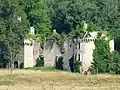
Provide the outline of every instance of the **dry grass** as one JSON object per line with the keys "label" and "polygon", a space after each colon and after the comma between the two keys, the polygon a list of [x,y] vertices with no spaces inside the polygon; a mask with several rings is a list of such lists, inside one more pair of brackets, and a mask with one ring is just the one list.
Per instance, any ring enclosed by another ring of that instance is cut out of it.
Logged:
{"label": "dry grass", "polygon": [[72,73],[58,71],[56,72],[46,72],[31,70],[14,70],[12,75],[10,75],[10,71],[6,70],[0,70],[0,90],[120,90],[120,76],[118,75],[94,75],[88,76]]}

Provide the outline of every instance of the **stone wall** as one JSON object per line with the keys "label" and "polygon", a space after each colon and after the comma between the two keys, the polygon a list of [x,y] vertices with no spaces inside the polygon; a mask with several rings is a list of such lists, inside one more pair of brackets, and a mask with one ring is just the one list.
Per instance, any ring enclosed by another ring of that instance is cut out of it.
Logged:
{"label": "stone wall", "polygon": [[31,67],[35,66],[34,65],[34,64],[33,61],[34,63],[33,58],[33,43],[32,45],[33,41],[28,40],[30,39],[25,39],[27,40],[24,40],[24,68]]}
{"label": "stone wall", "polygon": [[[63,62],[64,60],[63,66],[65,70],[70,71],[71,71],[70,67],[71,69],[70,63],[70,59],[75,59],[75,55],[76,57],[77,55],[76,60],[78,60],[82,62],[82,66],[83,72],[88,70],[88,69],[91,65],[92,60],[93,62],[93,50],[95,49],[94,40],[95,39],[86,39],[82,40],[81,38],[80,40],[78,39],[68,38],[64,41],[63,46],[63,47],[65,50],[64,54],[62,55],[64,59]],[[74,60],[71,61],[74,63]]]}
{"label": "stone wall", "polygon": [[54,67],[55,65],[55,61],[57,55],[58,57],[62,55],[61,54],[59,46],[57,45],[55,40],[53,39],[46,39],[44,43],[44,48],[43,52],[44,60],[44,66],[49,66]]}
{"label": "stone wall", "polygon": [[[44,41],[44,47],[43,52],[40,52],[40,46],[38,42],[32,40],[32,42],[29,40],[25,40],[24,44],[25,43],[28,43],[28,45],[25,45],[24,48],[24,65],[25,69],[27,67],[33,67],[36,63],[36,59],[37,59],[39,55],[43,55],[44,57],[44,66],[48,66],[55,67],[56,65],[56,57],[58,57],[62,56],[63,58],[63,66],[64,70],[71,71],[70,60],[73,59],[72,62],[73,64],[75,59],[75,56],[77,56],[76,59],[77,60],[81,61],[82,63],[81,67],[82,67],[83,72],[87,71],[93,61],[93,52],[95,48],[95,44],[94,43],[95,39],[90,38],[80,39],[74,39],[69,37],[67,38],[66,38],[62,45],[62,48],[64,48],[64,53],[61,53],[61,47],[57,45],[55,39],[53,39],[49,38]],[[114,51],[114,40],[111,40],[109,44],[110,46],[110,51]],[[33,43],[33,45],[30,44]]]}
{"label": "stone wall", "polygon": [[35,66],[36,64],[36,60],[39,56],[40,55],[39,51],[40,47],[39,42],[38,42],[34,40],[25,39],[24,42],[24,68],[31,67]]}
{"label": "stone wall", "polygon": [[74,46],[73,39],[71,38],[67,38],[63,43],[63,47],[65,51],[63,55],[62,54],[63,58],[63,68],[68,71],[71,71],[70,66],[70,60],[74,55]]}
{"label": "stone wall", "polygon": [[81,61],[82,63],[81,67],[83,71],[83,72],[87,71],[89,67],[90,67],[92,62],[93,62],[93,52],[95,48],[94,39],[80,39],[77,43],[77,47],[76,51],[77,55],[77,60]]}
{"label": "stone wall", "polygon": [[35,66],[36,64],[36,59],[39,57],[41,48],[40,47],[40,43],[38,41],[34,40],[34,42],[33,46],[34,44],[33,49],[33,62]]}

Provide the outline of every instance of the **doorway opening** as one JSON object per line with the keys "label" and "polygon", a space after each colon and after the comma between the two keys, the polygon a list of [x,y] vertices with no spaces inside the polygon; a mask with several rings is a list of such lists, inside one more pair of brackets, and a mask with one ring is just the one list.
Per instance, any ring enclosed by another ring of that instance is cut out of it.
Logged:
{"label": "doorway opening", "polygon": [[18,62],[16,61],[14,61],[14,68],[18,68]]}

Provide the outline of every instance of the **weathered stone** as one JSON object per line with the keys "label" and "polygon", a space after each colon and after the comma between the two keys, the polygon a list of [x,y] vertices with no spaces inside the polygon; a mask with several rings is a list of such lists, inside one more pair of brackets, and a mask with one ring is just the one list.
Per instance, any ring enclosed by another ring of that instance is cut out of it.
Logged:
{"label": "weathered stone", "polygon": [[54,67],[55,65],[55,61],[57,55],[58,57],[62,55],[61,54],[59,46],[57,45],[55,40],[53,39],[46,39],[44,43],[44,48],[43,52],[44,60],[44,66],[49,66]]}
{"label": "weathered stone", "polygon": [[74,53],[74,46],[73,39],[71,38],[67,38],[63,43],[63,47],[65,50],[64,54],[63,55],[63,59],[64,57],[63,61],[64,63],[63,64],[63,68],[68,71],[71,71],[70,66],[70,61],[69,60],[73,57]]}
{"label": "weathered stone", "polygon": [[34,40],[30,40],[26,39],[24,42],[25,46],[24,44],[24,68],[31,67],[35,66],[36,64],[36,60],[39,56],[40,53],[39,52],[40,46],[38,42]]}

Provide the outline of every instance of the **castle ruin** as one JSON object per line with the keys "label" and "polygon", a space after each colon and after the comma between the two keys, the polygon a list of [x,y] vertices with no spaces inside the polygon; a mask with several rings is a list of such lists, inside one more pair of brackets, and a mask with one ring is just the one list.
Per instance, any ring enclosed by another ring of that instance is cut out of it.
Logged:
{"label": "castle ruin", "polygon": [[[81,62],[81,67],[80,67],[82,71],[83,72],[87,71],[91,65],[91,64],[93,61],[93,52],[95,48],[95,46],[94,42],[97,36],[97,32],[92,32],[88,33],[90,34],[89,36],[82,39],[78,38],[67,37],[64,41],[60,47],[57,43],[56,45],[56,40],[52,38],[46,38],[44,42],[44,47],[42,50],[39,43],[37,40],[29,39],[25,39],[24,42],[24,47],[21,48],[20,53],[17,57],[15,61],[14,62],[14,66],[15,68],[15,63],[19,69],[20,64],[23,63],[24,63],[24,68],[33,67],[36,65],[36,59],[40,56],[38,55],[43,55],[44,59],[44,66],[55,67],[56,67],[56,61],[60,58],[58,57],[63,57],[62,66],[64,70],[69,71],[73,71],[73,64],[75,60]],[[114,51],[114,40],[111,40],[109,43],[110,48],[110,52]],[[31,32],[29,33],[34,35],[34,29],[35,28],[31,27],[30,31]]]}

